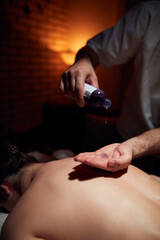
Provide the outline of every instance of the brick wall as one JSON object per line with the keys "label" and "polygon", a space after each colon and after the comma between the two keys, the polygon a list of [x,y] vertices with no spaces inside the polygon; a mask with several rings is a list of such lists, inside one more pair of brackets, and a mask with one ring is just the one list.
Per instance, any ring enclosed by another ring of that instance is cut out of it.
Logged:
{"label": "brick wall", "polygon": [[45,102],[50,102],[59,103],[63,101],[60,93],[58,89],[59,79],[62,73],[66,68],[60,56],[60,52],[67,47],[67,29],[68,13],[67,4],[68,0],[1,0],[0,3],[0,129],[11,129],[15,131],[21,131],[33,128],[41,124],[43,107]]}

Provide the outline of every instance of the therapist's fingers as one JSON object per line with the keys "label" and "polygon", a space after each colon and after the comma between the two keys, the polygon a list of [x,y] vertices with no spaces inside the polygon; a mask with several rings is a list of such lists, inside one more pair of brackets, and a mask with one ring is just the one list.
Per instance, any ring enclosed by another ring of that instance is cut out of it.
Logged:
{"label": "therapist's fingers", "polygon": [[65,72],[64,72],[61,78],[59,86],[60,90],[66,95],[72,98],[78,105],[82,107],[85,105],[84,96],[84,90],[85,74],[81,71],[82,72],[78,71],[69,70]]}
{"label": "therapist's fingers", "polygon": [[59,89],[63,92],[64,92],[64,80],[66,77],[64,72],[61,77],[59,85]]}
{"label": "therapist's fingers", "polygon": [[60,89],[63,93],[64,94],[68,96],[69,96],[69,82],[71,77],[68,73],[68,71],[67,71],[62,74],[59,86]]}
{"label": "therapist's fingers", "polygon": [[103,155],[103,157],[100,155],[98,155],[94,152],[90,152],[92,153],[81,153],[74,157],[74,160],[80,162],[89,166],[95,167],[98,168],[105,170],[107,170],[108,156],[107,154]]}
{"label": "therapist's fingers", "polygon": [[69,97],[70,98],[74,101],[75,99],[75,82],[74,78],[75,79],[74,75],[72,76],[70,72],[71,71],[67,71],[63,73],[61,77],[60,83],[59,84],[59,88],[65,96]]}
{"label": "therapist's fingers", "polygon": [[85,105],[84,96],[84,85],[86,76],[85,75],[83,72],[78,72],[75,78],[75,102],[81,107],[83,107]]}

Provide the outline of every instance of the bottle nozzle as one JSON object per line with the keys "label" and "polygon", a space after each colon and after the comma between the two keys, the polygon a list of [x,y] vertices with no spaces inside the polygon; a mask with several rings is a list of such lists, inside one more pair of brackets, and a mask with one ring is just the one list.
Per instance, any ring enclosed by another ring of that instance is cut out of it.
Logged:
{"label": "bottle nozzle", "polygon": [[104,98],[103,105],[106,110],[107,109],[111,106],[111,101],[110,100],[106,98],[105,100]]}

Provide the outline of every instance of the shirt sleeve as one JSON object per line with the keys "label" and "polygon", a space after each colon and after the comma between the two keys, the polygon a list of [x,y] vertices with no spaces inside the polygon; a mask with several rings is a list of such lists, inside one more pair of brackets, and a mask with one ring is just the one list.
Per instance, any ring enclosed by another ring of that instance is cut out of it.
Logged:
{"label": "shirt sleeve", "polygon": [[121,18],[116,25],[98,34],[87,42],[87,46],[93,49],[96,53],[98,57],[99,64],[106,68],[108,68],[114,65],[122,64],[126,62],[136,54],[140,47],[143,40],[143,37],[148,26],[150,17],[148,12],[144,4],[140,4],[139,6],[131,10],[123,16]]}

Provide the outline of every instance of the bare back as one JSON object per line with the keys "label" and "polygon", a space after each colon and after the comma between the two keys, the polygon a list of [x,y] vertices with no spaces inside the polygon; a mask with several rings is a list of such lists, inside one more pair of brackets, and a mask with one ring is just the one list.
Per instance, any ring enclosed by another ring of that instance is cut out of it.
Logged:
{"label": "bare back", "polygon": [[23,195],[9,216],[4,225],[3,232],[4,240],[30,240],[34,239],[57,240],[101,240],[118,239],[129,240],[142,239],[149,240],[160,239],[160,182],[135,167],[131,166],[126,170],[116,173],[110,173],[77,163],[71,158],[67,159],[46,163],[39,168],[34,177],[29,187]]}

